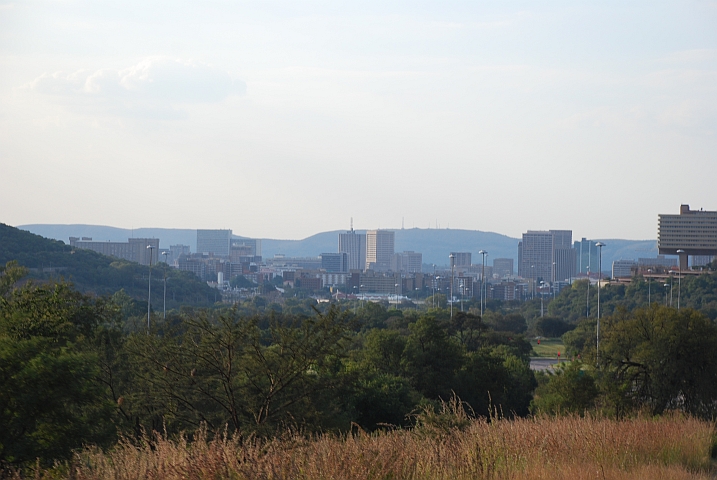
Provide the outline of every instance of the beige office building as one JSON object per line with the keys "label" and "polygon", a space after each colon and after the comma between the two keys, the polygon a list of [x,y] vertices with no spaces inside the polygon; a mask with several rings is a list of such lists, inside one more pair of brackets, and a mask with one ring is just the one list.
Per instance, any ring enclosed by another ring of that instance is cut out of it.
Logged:
{"label": "beige office building", "polygon": [[390,271],[391,265],[394,253],[395,236],[395,232],[386,230],[370,230],[366,232],[366,270],[383,271]]}

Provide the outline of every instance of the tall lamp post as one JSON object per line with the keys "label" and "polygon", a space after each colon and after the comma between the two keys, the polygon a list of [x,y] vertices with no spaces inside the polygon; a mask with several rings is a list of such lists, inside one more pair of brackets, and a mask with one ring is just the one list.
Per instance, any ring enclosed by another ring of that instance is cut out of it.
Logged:
{"label": "tall lamp post", "polygon": [[165,261],[164,274],[164,283],[163,304],[163,319],[166,319],[166,301],[167,279],[167,256],[169,252],[163,250],[162,254],[165,258],[164,263]]}
{"label": "tall lamp post", "polygon": [[462,280],[460,281],[461,299],[461,312],[463,312],[463,305],[465,289],[465,284],[464,280]]}
{"label": "tall lamp post", "polygon": [[432,308],[435,308],[435,303],[436,285],[436,280],[437,282],[436,275],[436,266],[437,265],[433,264],[433,287],[432,304]]}
{"label": "tall lamp post", "polygon": [[151,284],[152,262],[152,252],[155,247],[152,245],[147,245],[146,249],[148,249],[150,254],[149,263],[149,271],[148,294],[148,301],[147,322],[148,332],[150,327],[150,322],[151,300]]}
{"label": "tall lamp post", "polygon": [[590,310],[589,307],[590,279],[590,266],[588,265],[586,270],[587,274],[587,284],[586,305],[586,318],[589,318],[589,314]]}
{"label": "tall lamp post", "polygon": [[450,296],[451,294],[450,303],[450,317],[452,320],[453,316],[453,299],[454,277],[454,273],[455,259],[453,254],[452,253],[449,255],[449,259],[451,271],[451,277]]}
{"label": "tall lamp post", "polygon": [[600,302],[601,280],[602,271],[601,268],[601,259],[602,247],[606,245],[598,241],[596,245],[599,249],[599,266],[598,285],[597,292],[598,290],[597,305],[597,320],[596,343],[596,356],[598,367],[599,365],[599,354],[600,332]]}
{"label": "tall lamp post", "polygon": [[532,286],[531,291],[532,295],[532,299],[534,299],[535,295],[535,284],[537,280],[537,276],[535,274],[535,265],[531,265],[531,270]]}
{"label": "tall lamp post", "polygon": [[544,281],[541,281],[540,284],[539,292],[541,300],[541,319],[544,315],[544,299],[543,290],[545,283]]}
{"label": "tall lamp post", "polygon": [[650,269],[647,270],[648,274],[648,307],[650,306],[651,302],[651,276],[652,270]]}
{"label": "tall lamp post", "polygon": [[681,287],[681,265],[682,263],[681,258],[685,251],[681,249],[679,249],[675,252],[680,256],[680,259],[678,263],[679,267],[678,278],[678,299],[677,306],[678,312],[680,309]]}
{"label": "tall lamp post", "polygon": [[484,309],[484,303],[485,281],[485,258],[488,252],[484,250],[480,250],[479,252],[482,256],[482,263],[481,286],[481,295],[480,299],[481,303],[481,318],[483,317]]}

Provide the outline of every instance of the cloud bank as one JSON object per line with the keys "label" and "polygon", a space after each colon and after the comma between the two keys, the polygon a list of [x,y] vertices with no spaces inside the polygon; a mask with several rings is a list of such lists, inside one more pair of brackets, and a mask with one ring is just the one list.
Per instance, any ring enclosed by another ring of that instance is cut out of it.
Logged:
{"label": "cloud bank", "polygon": [[115,113],[119,110],[142,112],[171,109],[190,104],[219,102],[232,95],[243,95],[246,91],[246,84],[241,80],[232,78],[227,72],[205,64],[185,60],[162,57],[151,57],[124,69],[113,69],[107,68],[94,71],[80,70],[69,74],[62,72],[44,73],[25,86],[29,91],[55,97],[64,102],[78,101],[78,105],[108,108]]}

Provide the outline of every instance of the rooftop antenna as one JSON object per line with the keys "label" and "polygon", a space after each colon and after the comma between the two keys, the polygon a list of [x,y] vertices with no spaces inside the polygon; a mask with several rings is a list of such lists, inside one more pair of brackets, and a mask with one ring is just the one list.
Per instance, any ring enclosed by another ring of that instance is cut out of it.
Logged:
{"label": "rooftop antenna", "polygon": [[402,217],[402,224],[401,228],[403,231],[404,227],[404,217]]}
{"label": "rooftop antenna", "polygon": [[353,217],[351,217],[350,224],[350,229],[353,233]]}

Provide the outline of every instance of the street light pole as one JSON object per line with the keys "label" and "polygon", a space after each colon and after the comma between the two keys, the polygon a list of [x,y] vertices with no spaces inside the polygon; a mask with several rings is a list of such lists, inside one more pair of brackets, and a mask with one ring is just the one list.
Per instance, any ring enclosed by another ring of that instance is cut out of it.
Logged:
{"label": "street light pole", "polygon": [[586,318],[589,318],[589,311],[590,313],[589,304],[590,283],[590,268],[589,264],[586,268],[587,276],[587,285],[586,306]]}
{"label": "street light pole", "polygon": [[449,255],[449,259],[451,271],[451,277],[450,296],[451,294],[450,303],[450,317],[452,321],[453,315],[453,303],[454,273],[455,259],[453,254],[452,253]]}
{"label": "street light pole", "polygon": [[167,278],[167,257],[168,253],[169,252],[165,251],[161,253],[165,257],[164,278],[164,284],[163,305],[163,319],[166,319],[166,300]]}
{"label": "street light pole", "polygon": [[602,271],[601,266],[601,259],[602,247],[606,245],[598,241],[596,245],[599,249],[599,276],[598,281],[597,316],[596,346],[596,356],[598,367],[599,365],[599,354],[600,332],[600,302],[601,280]]}
{"label": "street light pole", "polygon": [[647,270],[648,274],[648,307],[650,306],[651,302],[651,279],[650,275],[652,272],[651,268]]}
{"label": "street light pole", "polygon": [[482,263],[481,286],[481,295],[480,300],[481,304],[480,309],[481,307],[481,318],[483,317],[484,309],[485,275],[485,258],[488,252],[484,250],[480,250],[479,252],[482,256]]}
{"label": "street light pole", "polygon": [[678,263],[679,267],[678,280],[678,299],[677,306],[678,312],[680,309],[681,287],[681,258],[685,251],[681,249],[679,249],[675,252],[680,256]]}
{"label": "street light pole", "polygon": [[151,300],[151,284],[152,262],[152,252],[155,247],[152,245],[147,245],[146,249],[148,249],[150,254],[149,263],[149,271],[148,294],[148,303],[147,318],[147,322],[148,332],[150,329],[150,322]]}
{"label": "street light pole", "polygon": [[436,275],[436,266],[437,265],[433,264],[433,287],[432,304],[432,308],[435,308],[435,303],[436,285],[436,280],[437,282]]}

